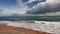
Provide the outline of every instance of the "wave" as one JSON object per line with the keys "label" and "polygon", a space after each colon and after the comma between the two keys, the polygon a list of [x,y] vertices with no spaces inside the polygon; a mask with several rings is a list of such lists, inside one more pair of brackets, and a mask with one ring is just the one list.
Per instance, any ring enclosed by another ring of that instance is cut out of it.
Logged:
{"label": "wave", "polygon": [[28,23],[30,22],[26,23],[25,21],[20,22],[22,21],[0,21],[0,23],[4,23],[5,25],[5,22],[7,26],[11,26],[18,27],[22,27],[35,30],[40,31],[42,31],[52,33],[59,34],[60,32],[60,28],[59,30],[60,26],[60,22],[56,22],[44,21],[34,21],[34,23]]}

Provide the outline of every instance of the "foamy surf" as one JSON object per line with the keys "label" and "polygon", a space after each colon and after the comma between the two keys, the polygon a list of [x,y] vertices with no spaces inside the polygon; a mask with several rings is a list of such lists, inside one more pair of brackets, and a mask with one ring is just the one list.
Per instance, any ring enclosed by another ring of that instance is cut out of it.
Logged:
{"label": "foamy surf", "polygon": [[11,26],[18,27],[22,27],[35,30],[40,31],[48,32],[49,33],[60,34],[60,22],[54,22],[42,21],[33,21],[36,23],[26,23],[18,21],[0,21],[0,23],[7,23],[7,26]]}

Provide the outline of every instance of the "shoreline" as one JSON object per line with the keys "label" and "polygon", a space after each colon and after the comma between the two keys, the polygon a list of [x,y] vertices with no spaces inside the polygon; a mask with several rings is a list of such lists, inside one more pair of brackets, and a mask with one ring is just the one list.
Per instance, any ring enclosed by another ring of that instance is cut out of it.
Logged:
{"label": "shoreline", "polygon": [[[18,31],[22,33],[20,34],[24,33],[25,34],[51,34],[49,33],[39,31],[31,30],[33,29],[28,29],[20,27],[16,27],[8,26],[0,26],[0,31],[2,31],[6,30],[4,31],[8,30],[9,32],[9,30]],[[10,33],[11,33],[11,32],[10,31]]]}
{"label": "shoreline", "polygon": [[18,27],[23,27],[28,29],[32,29],[33,30],[46,32],[51,33],[60,34],[60,22],[53,22],[41,21],[35,21],[35,23],[22,23],[19,21],[14,22],[10,21],[0,21],[0,23],[7,23],[6,27],[7,26],[11,26]]}

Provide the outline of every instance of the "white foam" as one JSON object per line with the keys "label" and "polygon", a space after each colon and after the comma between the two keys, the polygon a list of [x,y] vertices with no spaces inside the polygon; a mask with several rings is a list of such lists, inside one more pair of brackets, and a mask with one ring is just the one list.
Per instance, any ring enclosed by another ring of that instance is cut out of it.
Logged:
{"label": "white foam", "polygon": [[1,21],[1,23],[4,22],[5,23],[9,23],[6,25],[10,26],[19,27],[24,27],[29,29],[33,29],[34,30],[47,32],[56,34],[60,34],[60,22],[53,22],[41,21],[35,21],[35,23],[21,23],[20,21],[18,22],[19,21],[14,22],[10,21]]}

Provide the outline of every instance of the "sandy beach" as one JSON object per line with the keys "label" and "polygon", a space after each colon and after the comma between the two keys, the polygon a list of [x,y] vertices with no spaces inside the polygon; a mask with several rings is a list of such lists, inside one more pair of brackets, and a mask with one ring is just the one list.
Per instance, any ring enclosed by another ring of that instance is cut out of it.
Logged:
{"label": "sandy beach", "polygon": [[8,26],[0,26],[0,34],[51,34],[49,33],[39,31],[31,30],[33,29],[28,29],[20,27],[16,27]]}

